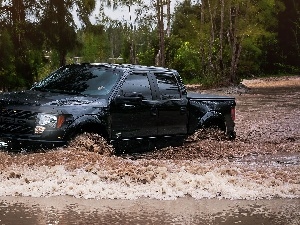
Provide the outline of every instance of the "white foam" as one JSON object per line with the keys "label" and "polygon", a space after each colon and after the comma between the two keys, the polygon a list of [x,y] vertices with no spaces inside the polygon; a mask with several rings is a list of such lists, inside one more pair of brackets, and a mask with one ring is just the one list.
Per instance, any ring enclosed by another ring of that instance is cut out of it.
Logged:
{"label": "white foam", "polygon": [[[97,168],[88,172],[83,169],[79,169],[72,171],[67,171],[63,165],[51,167],[42,166],[40,167],[23,167],[13,166],[4,171],[0,175],[0,196],[21,196],[44,197],[67,195],[73,196],[77,198],[94,199],[135,199],[144,197],[156,199],[171,200],[179,197],[190,196],[196,199],[209,198],[244,199],[285,198],[300,198],[300,186],[299,181],[287,182],[277,179],[273,172],[267,171],[271,177],[265,178],[256,178],[260,176],[257,171],[251,171],[243,170],[243,167],[233,164],[215,165],[203,164],[201,168],[208,167],[202,171],[198,168],[190,170],[195,167],[195,162],[191,163],[185,162],[188,167],[181,167],[165,162],[167,165],[150,165],[146,166],[134,160],[131,165],[140,166],[142,172],[134,171],[130,174],[123,173],[120,175],[117,170],[108,171]],[[232,170],[236,173],[223,173],[227,170]],[[296,176],[295,179],[299,179],[299,172]],[[299,170],[299,165],[295,170]],[[256,173],[259,175],[251,176]]]}

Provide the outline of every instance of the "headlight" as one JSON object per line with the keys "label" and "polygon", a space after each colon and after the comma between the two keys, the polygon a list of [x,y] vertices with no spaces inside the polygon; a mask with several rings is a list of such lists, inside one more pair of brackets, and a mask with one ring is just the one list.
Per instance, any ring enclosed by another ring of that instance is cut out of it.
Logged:
{"label": "headlight", "polygon": [[56,126],[57,120],[57,116],[49,114],[38,114],[38,125],[43,126],[48,126],[52,128],[55,128]]}
{"label": "headlight", "polygon": [[65,120],[65,116],[63,115],[57,115],[41,113],[37,115],[37,125],[35,128],[35,132],[36,134],[40,134],[44,132],[44,131],[47,127],[54,128],[60,128],[63,124]]}

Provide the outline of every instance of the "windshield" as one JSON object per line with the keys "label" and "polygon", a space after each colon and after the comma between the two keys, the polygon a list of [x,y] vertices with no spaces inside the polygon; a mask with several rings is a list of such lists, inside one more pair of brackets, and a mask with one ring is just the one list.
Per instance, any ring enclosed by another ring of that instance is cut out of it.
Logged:
{"label": "windshield", "polygon": [[71,94],[94,95],[108,95],[121,76],[118,72],[106,68],[96,67],[87,67],[80,65],[71,65],[69,66],[63,67],[54,72],[49,76],[38,83],[31,89],[34,90],[55,92]]}

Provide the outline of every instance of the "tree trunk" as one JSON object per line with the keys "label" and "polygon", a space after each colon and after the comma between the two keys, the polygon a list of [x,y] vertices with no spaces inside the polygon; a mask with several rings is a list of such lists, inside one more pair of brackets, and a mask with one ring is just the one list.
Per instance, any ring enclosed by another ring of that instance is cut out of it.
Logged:
{"label": "tree trunk", "polygon": [[170,3],[171,5],[171,0],[167,0],[167,37],[170,37],[171,29],[171,8]]}
{"label": "tree trunk", "polygon": [[12,23],[14,30],[14,42],[16,49],[18,49],[17,57],[18,55],[19,57],[22,47],[22,42],[24,31],[24,27],[23,27],[25,23],[25,8],[22,0],[12,0],[11,15],[12,19]]}
{"label": "tree trunk", "polygon": [[159,49],[157,55],[156,53],[155,64],[156,66],[160,66],[161,60],[160,52],[161,46],[161,24],[160,19],[161,21],[160,13],[161,15],[161,10],[160,6],[161,0],[157,0],[156,4],[157,18],[157,25],[158,35],[159,47],[158,45]]}
{"label": "tree trunk", "polygon": [[160,19],[161,27],[160,25],[161,29],[161,66],[164,67],[165,67],[165,41],[164,24],[164,12],[163,8],[164,8],[163,0],[161,0],[161,21]]}
{"label": "tree trunk", "polygon": [[67,65],[66,64],[66,55],[67,55],[65,51],[61,51],[60,53],[59,51],[60,63],[60,67]]}
{"label": "tree trunk", "polygon": [[220,33],[219,37],[220,45],[219,62],[220,73],[221,73],[223,77],[224,74],[224,70],[223,53],[223,40],[224,24],[224,9],[225,7],[224,0],[220,0],[221,9],[220,18]]}
{"label": "tree trunk", "polygon": [[298,59],[300,59],[300,5],[298,2],[298,6],[295,1],[296,0],[293,0],[293,5],[295,9],[297,15],[295,21],[293,21],[294,25],[292,29],[292,32],[294,36],[295,41],[295,45],[296,51],[294,52],[298,53]]}
{"label": "tree trunk", "polygon": [[159,58],[157,66],[161,66],[164,67],[165,65],[165,51],[164,34],[164,17],[163,4],[163,0],[157,0],[157,6],[156,4],[157,12],[158,25],[159,47],[159,51],[157,55]]}
{"label": "tree trunk", "polygon": [[236,27],[236,23],[238,16],[239,9],[238,6],[231,6],[229,10],[229,20],[230,24],[229,26],[228,37],[231,48],[231,52],[232,56],[231,57],[230,76],[230,81],[231,83],[235,83],[237,80],[237,69],[239,61],[240,55],[242,48],[241,42],[241,38],[238,38],[237,30]]}
{"label": "tree trunk", "polygon": [[[205,5],[204,1],[201,1],[201,10],[200,23],[200,27],[199,32],[200,34],[204,31],[202,31],[202,26],[204,26],[204,11]],[[205,74],[205,70],[203,65],[205,64],[205,55],[203,54],[201,54],[201,63],[202,67],[201,71],[201,75],[204,75]],[[203,52],[204,54],[204,43],[200,41],[200,52]]]}
{"label": "tree trunk", "polygon": [[209,68],[212,69],[213,69],[214,66],[213,65],[212,59],[213,51],[213,45],[215,40],[214,27],[214,20],[213,22],[214,17],[212,11],[212,7],[210,1],[211,0],[207,0],[209,13],[210,17],[211,34],[210,38],[210,42],[209,47],[210,45],[209,54],[208,60],[209,62]]}

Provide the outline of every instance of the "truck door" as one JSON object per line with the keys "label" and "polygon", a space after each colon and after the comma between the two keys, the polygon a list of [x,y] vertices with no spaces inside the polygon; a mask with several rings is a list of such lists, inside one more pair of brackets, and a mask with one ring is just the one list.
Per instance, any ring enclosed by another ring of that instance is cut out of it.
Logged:
{"label": "truck door", "polygon": [[160,73],[154,73],[156,77],[159,94],[159,104],[157,104],[158,116],[158,135],[178,135],[187,133],[187,120],[188,122],[187,108],[188,100],[184,97],[182,95],[179,88],[177,80],[172,72],[162,72]]}
{"label": "truck door", "polygon": [[152,94],[147,72],[140,72],[138,73],[132,73],[127,77],[116,98],[111,107],[112,138],[115,139],[119,138],[123,139],[130,138],[135,138],[151,136],[157,136],[157,112],[153,105]]}

